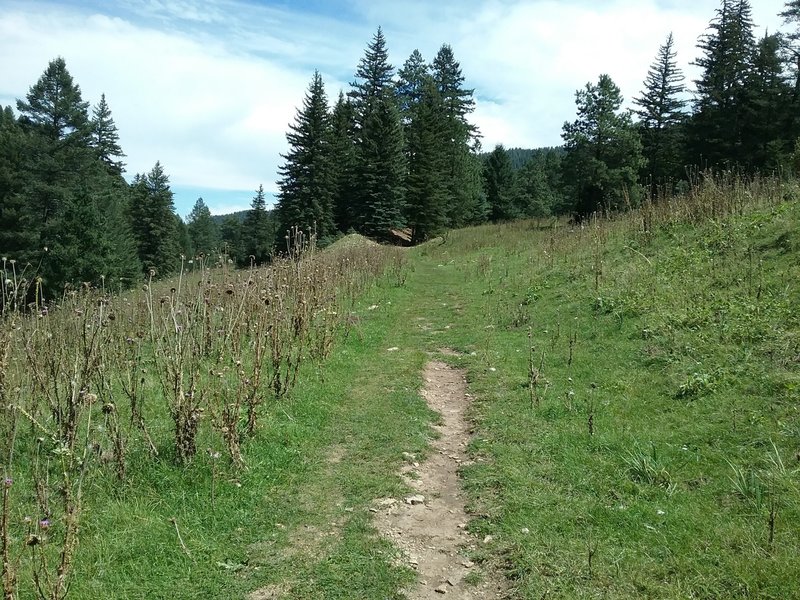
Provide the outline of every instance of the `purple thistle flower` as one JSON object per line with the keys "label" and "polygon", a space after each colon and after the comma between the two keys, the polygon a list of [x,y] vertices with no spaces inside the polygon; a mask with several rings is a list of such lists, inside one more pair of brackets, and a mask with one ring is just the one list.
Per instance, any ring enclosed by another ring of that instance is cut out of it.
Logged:
{"label": "purple thistle flower", "polygon": [[50,523],[49,519],[46,518],[39,521],[39,527],[42,529],[47,529],[50,527]]}
{"label": "purple thistle flower", "polygon": [[10,488],[13,484],[13,479],[9,477],[5,477],[4,480],[4,484],[6,488]]}

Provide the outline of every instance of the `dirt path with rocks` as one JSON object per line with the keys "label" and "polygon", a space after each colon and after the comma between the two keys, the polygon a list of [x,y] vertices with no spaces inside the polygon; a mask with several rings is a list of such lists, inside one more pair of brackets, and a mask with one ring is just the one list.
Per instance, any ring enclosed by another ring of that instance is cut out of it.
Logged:
{"label": "dirt path with rocks", "polygon": [[441,424],[434,427],[441,436],[431,443],[434,452],[424,463],[419,464],[413,455],[408,454],[401,472],[406,481],[416,492],[402,499],[383,499],[376,502],[376,524],[381,533],[405,552],[406,562],[418,571],[418,580],[412,589],[404,590],[409,600],[440,598],[445,594],[464,600],[479,599],[492,600],[506,597],[506,587],[502,577],[469,560],[467,554],[478,542],[464,530],[469,518],[465,510],[465,498],[457,473],[460,466],[468,461],[466,447],[470,439],[469,426],[465,416],[469,401],[463,372],[439,361],[431,361],[425,368],[423,394],[430,407],[442,416]]}

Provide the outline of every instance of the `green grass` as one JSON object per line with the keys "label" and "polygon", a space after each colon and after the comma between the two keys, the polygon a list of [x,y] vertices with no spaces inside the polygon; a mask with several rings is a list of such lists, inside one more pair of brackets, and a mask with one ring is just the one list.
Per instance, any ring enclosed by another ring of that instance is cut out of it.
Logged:
{"label": "green grass", "polygon": [[[473,517],[468,528],[478,538],[494,536],[470,558],[498,566],[509,578],[515,598],[800,597],[800,463],[800,310],[800,208],[789,188],[749,192],[711,188],[701,199],[726,210],[716,214],[704,205],[651,208],[616,221],[552,229],[527,222],[464,229],[411,251],[363,294],[353,307],[353,327],[322,365],[306,361],[291,395],[265,406],[257,435],[243,446],[246,470],[238,472],[205,450],[222,450],[218,434],[201,434],[197,459],[181,469],[169,461],[170,422],[152,428],[164,459],[151,461],[141,443],[131,444],[126,482],[116,483],[112,464],[88,477],[71,598],[244,598],[256,590],[279,592],[286,598],[398,598],[415,573],[396,564],[397,550],[376,534],[369,509],[373,500],[406,492],[398,473],[405,451],[424,457],[435,418],[419,395],[422,367],[431,354],[468,370],[475,435],[470,450],[475,462],[461,469]],[[540,371],[531,396],[530,366]],[[441,356],[440,348],[453,348],[459,356]],[[26,489],[21,475],[11,490]],[[27,579],[20,591],[32,595]]]}
{"label": "green grass", "polygon": [[[800,395],[800,307],[798,244],[800,206],[793,200],[699,225],[674,223],[642,237],[630,219],[552,236],[528,223],[453,232],[445,244],[422,248],[409,286],[425,312],[436,344],[460,349],[477,401],[473,412],[479,427],[472,450],[486,459],[463,471],[476,517],[470,527],[477,536],[492,534],[496,542],[489,552],[500,556],[521,598],[560,597],[751,597],[782,598],[800,595],[800,558],[797,412]],[[540,405],[532,404],[528,384],[530,346],[538,369],[545,362],[536,389]],[[747,498],[739,490],[737,468],[751,475]],[[775,507],[774,539],[770,541],[770,506]],[[755,493],[772,499],[753,502]]]}
{"label": "green grass", "polygon": [[[417,392],[425,354],[408,344],[397,314],[382,304],[368,312],[365,307],[382,302],[387,292],[400,296],[389,282],[374,288],[357,309],[364,319],[357,332],[338,345],[324,367],[324,381],[317,368],[308,365],[290,399],[271,405],[257,437],[246,445],[247,470],[236,476],[221,462],[216,468],[214,503],[211,499],[213,459],[205,452],[187,468],[144,460],[130,467],[131,479],[122,491],[110,479],[99,477],[86,495],[88,500],[72,594],[79,598],[243,598],[247,592],[272,584],[294,598],[390,598],[413,576],[408,570],[392,565],[396,550],[377,536],[370,523],[368,507],[373,499],[404,491],[395,473],[404,451],[425,454],[431,416]],[[173,518],[189,553],[181,550]],[[401,351],[386,353],[386,348],[402,345]]]}

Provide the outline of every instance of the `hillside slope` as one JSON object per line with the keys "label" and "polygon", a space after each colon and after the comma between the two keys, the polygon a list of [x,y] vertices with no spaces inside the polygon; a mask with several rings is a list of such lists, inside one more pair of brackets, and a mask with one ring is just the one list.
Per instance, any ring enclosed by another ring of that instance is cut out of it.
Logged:
{"label": "hillside slope", "polygon": [[800,209],[795,190],[769,183],[721,188],[712,184],[671,206],[651,207],[615,222],[596,222],[580,229],[536,230],[533,223],[481,227],[452,233],[446,243],[421,249],[409,285],[425,311],[425,328],[433,345],[450,347],[463,354],[453,362],[469,367],[472,390],[479,400],[474,416],[478,428],[472,450],[478,462],[462,471],[476,517],[470,527],[479,539],[491,534],[485,557],[500,556],[522,598],[627,597],[796,597],[800,595],[800,487],[797,480],[800,463],[800,287]]}

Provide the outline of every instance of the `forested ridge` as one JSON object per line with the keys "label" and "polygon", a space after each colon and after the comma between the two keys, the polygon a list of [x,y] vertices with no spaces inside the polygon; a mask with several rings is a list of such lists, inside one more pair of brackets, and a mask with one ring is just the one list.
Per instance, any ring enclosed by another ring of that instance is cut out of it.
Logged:
{"label": "forested ridge", "polygon": [[315,72],[287,135],[288,147],[279,173],[277,206],[270,211],[263,187],[254,191],[251,208],[244,217],[214,218],[200,197],[185,222],[176,214],[166,165],[156,162],[150,171],[125,178],[125,156],[106,96],[89,105],[62,58],[55,58],[16,106],[0,110],[0,252],[4,267],[3,290],[25,288],[45,301],[60,296],[65,286],[100,285],[110,288],[127,287],[147,277],[166,277],[192,261],[262,264],[286,247],[286,234],[294,228],[313,230],[323,243],[352,231],[386,242],[394,229],[408,228],[415,244],[449,229],[492,221],[620,211],[686,188],[693,178],[731,170],[745,177],[776,173],[791,177],[800,166],[800,0],[790,0],[781,14],[788,30],[756,38],[749,0],[722,0],[695,49],[699,78],[688,83],[677,65],[676,55],[691,50],[677,47],[668,33],[632,101],[633,110],[623,109],[623,93],[606,73],[576,91],[576,120],[563,123],[563,146],[533,150],[497,148],[482,154],[480,133],[470,119],[476,103],[451,46],[443,44],[430,63],[416,49],[398,69],[391,64],[386,37],[380,27],[367,46],[349,89],[329,97],[320,72]]}

